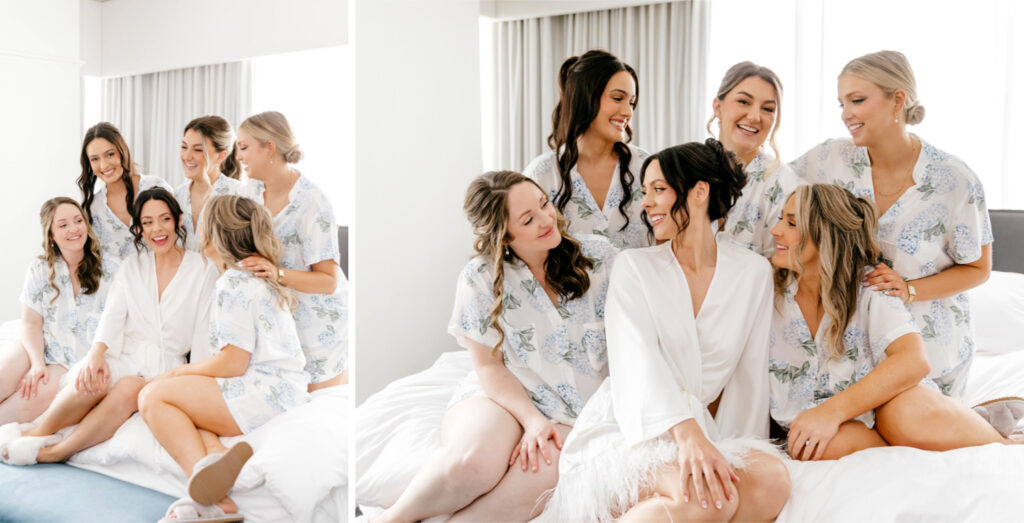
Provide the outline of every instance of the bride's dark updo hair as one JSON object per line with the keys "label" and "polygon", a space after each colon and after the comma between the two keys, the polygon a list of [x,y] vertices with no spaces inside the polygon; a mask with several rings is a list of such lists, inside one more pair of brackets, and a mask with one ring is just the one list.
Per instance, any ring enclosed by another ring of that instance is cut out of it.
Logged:
{"label": "bride's dark updo hair", "polygon": [[[688,226],[690,213],[686,207],[688,192],[701,180],[709,185],[708,218],[712,223],[726,216],[741,194],[748,179],[741,164],[733,153],[725,149],[717,139],[709,138],[704,143],[692,142],[667,148],[648,157],[641,168],[640,179],[643,185],[648,167],[653,161],[658,161],[660,168],[667,183],[674,191],[677,197],[672,207],[670,215],[681,233]],[[649,236],[653,238],[653,229],[645,212],[641,217],[648,228]]]}

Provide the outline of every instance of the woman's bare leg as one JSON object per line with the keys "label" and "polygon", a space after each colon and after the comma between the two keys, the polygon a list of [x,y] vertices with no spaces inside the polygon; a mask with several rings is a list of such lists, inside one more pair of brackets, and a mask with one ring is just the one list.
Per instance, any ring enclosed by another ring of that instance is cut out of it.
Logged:
{"label": "woman's bare leg", "polygon": [[37,423],[36,427],[26,432],[24,436],[45,436],[54,434],[60,429],[80,423],[91,409],[105,397],[107,393],[95,394],[90,394],[76,390],[74,383],[64,387],[59,391],[51,404],[44,412]]}
{"label": "woman's bare leg", "polygon": [[200,429],[199,432],[202,440],[206,449],[206,455],[223,453],[228,450],[221,441],[219,436],[205,429]]}
{"label": "woman's bare leg", "polygon": [[876,428],[883,438],[892,445],[908,446],[928,450],[942,451],[991,443],[1011,443],[979,415],[960,402],[924,385],[918,385],[898,395],[876,410]]}
{"label": "woman's bare leg", "polygon": [[18,385],[23,378],[25,373],[30,369],[30,361],[19,339],[14,339],[0,345],[0,398],[6,398],[14,394]]}
{"label": "woman's bare leg", "polygon": [[821,458],[823,460],[836,460],[855,452],[869,448],[887,446],[887,442],[874,430],[869,428],[863,423],[857,420],[848,420],[840,425],[836,435],[828,444]]}
{"label": "woman's bare leg", "polygon": [[659,473],[653,492],[641,493],[642,500],[623,515],[621,522],[672,521],[773,521],[781,511],[788,499],[791,487],[788,471],[779,458],[757,451],[752,451],[745,469],[735,471],[741,480],[735,484],[738,493],[736,500],[724,502],[722,510],[712,505],[704,510],[698,500],[691,480],[686,486],[691,501],[684,502],[682,483],[678,466],[672,465]]}
{"label": "woman's bare leg", "polygon": [[[60,380],[66,374],[67,369],[60,365],[48,364],[49,374],[47,383],[40,381],[36,395],[28,399],[23,398],[21,393],[12,389],[12,393],[6,396],[0,395],[0,399],[6,397],[0,404],[0,426],[12,422],[31,422],[41,415],[53,401],[60,389]],[[0,388],[4,388],[7,378],[6,374],[13,374],[19,369],[19,365],[15,362],[9,367],[5,367],[10,361],[0,361]],[[21,354],[25,364],[25,371],[28,371],[28,358],[22,349]],[[23,371],[14,384],[15,389],[24,375]]]}
{"label": "woman's bare leg", "polygon": [[121,378],[100,402],[85,415],[70,435],[55,445],[41,449],[37,459],[39,463],[65,461],[75,453],[110,439],[131,415],[138,410],[137,397],[145,382],[141,377],[134,376]]}
{"label": "woman's bare leg", "polygon": [[[140,412],[156,438],[181,468],[187,477],[191,477],[195,464],[207,454],[207,445],[201,430],[225,436],[234,436],[242,433],[227,407],[216,380],[212,377],[188,375],[166,378],[148,384],[139,395]],[[217,503],[225,512],[232,513],[237,512],[237,506],[230,498],[226,497]]]}
{"label": "woman's bare leg", "polygon": [[[481,521],[527,521],[536,517],[542,512],[546,504],[545,492],[555,487],[558,479],[558,463],[560,452],[555,446],[553,442],[549,442],[552,463],[548,466],[543,459],[538,459],[538,471],[522,470],[521,461],[510,467],[496,487],[474,501],[470,505],[456,513],[449,521],[464,521],[468,522]],[[571,428],[565,425],[555,424],[561,436],[560,440],[564,441]]]}
{"label": "woman's bare leg", "polygon": [[313,384],[309,384],[307,388],[308,392],[311,393],[317,390],[335,386],[347,384],[348,382],[348,371],[347,369],[340,374],[330,379]]}
{"label": "woman's bare leg", "polygon": [[457,403],[446,412],[442,425],[441,447],[429,457],[397,502],[379,517],[379,521],[415,521],[438,515],[452,513],[467,506],[480,496],[492,490],[506,474],[512,450],[522,437],[523,431],[517,420],[506,410],[488,398],[471,397]]}

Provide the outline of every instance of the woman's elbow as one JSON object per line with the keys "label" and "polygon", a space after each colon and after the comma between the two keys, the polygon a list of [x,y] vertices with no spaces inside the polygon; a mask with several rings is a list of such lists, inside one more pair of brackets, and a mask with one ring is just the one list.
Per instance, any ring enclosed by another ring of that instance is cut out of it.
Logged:
{"label": "woman's elbow", "polygon": [[921,357],[917,359],[915,367],[915,372],[914,376],[916,377],[915,383],[919,382],[927,377],[931,372],[931,367],[926,357]]}

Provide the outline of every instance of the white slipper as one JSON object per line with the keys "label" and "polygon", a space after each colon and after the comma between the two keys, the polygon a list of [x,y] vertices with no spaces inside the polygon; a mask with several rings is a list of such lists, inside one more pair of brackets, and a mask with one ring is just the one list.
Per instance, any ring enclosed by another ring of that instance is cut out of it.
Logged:
{"label": "white slipper", "polygon": [[1024,418],[1024,398],[1014,397],[1007,397],[991,400],[977,405],[972,409],[977,413],[994,427],[1002,436],[1006,437],[1013,433],[1021,419]]}
{"label": "white slipper", "polygon": [[0,460],[10,465],[32,465],[36,464],[39,451],[43,448],[59,443],[64,437],[60,434],[55,434],[47,436],[32,436],[20,437],[9,443],[3,448],[4,452],[0,452]]}
{"label": "white slipper", "polygon": [[16,439],[20,438],[24,432],[32,429],[35,425],[31,423],[24,423],[12,422],[0,426],[0,448],[4,447]]}
{"label": "white slipper", "polygon": [[238,514],[227,514],[218,505],[202,505],[188,498],[178,498],[168,509],[164,517],[157,523],[172,523],[176,522],[183,523],[221,523],[244,522],[244,517]]}
{"label": "white slipper", "polygon": [[242,468],[253,453],[252,447],[244,441],[240,441],[223,453],[209,455],[201,459],[193,468],[193,473],[188,482],[187,491],[190,497],[197,502],[206,505],[213,504],[227,496]]}

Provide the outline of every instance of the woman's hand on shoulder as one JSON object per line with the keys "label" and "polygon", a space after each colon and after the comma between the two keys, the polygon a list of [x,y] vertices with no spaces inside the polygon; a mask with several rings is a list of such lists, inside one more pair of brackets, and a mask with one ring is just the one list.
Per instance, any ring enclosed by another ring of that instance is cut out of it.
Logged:
{"label": "woman's hand on shoulder", "polygon": [[826,402],[806,410],[797,415],[790,427],[788,435],[788,452],[791,458],[804,461],[811,460],[820,460],[824,454],[829,444],[838,432],[839,427],[845,420],[840,419]]}
{"label": "woman's hand on shoulder", "polygon": [[909,290],[908,283],[901,275],[884,263],[880,263],[875,266],[873,271],[866,275],[864,282],[864,286],[871,286],[873,290],[885,291],[886,295],[899,297],[905,304],[909,298]]}
{"label": "woman's hand on shoulder", "polygon": [[519,444],[514,448],[509,461],[509,466],[513,466],[517,459],[521,460],[522,471],[529,469],[536,473],[539,469],[538,461],[541,456],[549,467],[554,464],[549,445],[549,439],[558,450],[562,449],[563,442],[561,436],[554,423],[538,413],[536,417],[529,419],[524,425],[524,433]]}
{"label": "woman's hand on shoulder", "polygon": [[726,502],[736,501],[738,493],[735,484],[739,478],[723,455],[707,437],[695,419],[691,418],[676,425],[670,430],[677,444],[677,458],[680,469],[682,493],[684,502],[690,503],[689,482],[693,482],[695,494],[703,509],[707,509],[712,505],[721,510]]}
{"label": "woman's hand on shoulder", "polygon": [[277,279],[278,275],[278,268],[267,259],[257,254],[254,254],[238,262],[242,267],[250,272],[255,276],[270,279]]}
{"label": "woman's hand on shoulder", "polygon": [[23,399],[29,400],[35,397],[38,393],[40,384],[47,384],[49,380],[49,367],[44,363],[40,365],[34,363],[24,375],[22,379],[15,390],[20,393]]}

